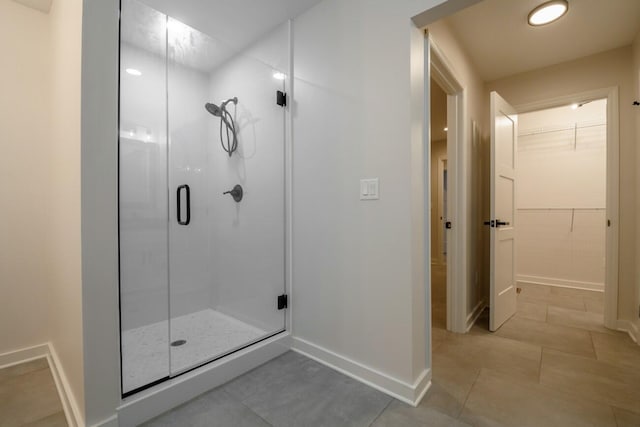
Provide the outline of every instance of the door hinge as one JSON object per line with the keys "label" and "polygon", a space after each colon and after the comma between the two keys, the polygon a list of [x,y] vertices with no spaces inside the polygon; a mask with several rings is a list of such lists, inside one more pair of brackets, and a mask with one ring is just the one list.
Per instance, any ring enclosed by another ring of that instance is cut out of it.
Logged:
{"label": "door hinge", "polygon": [[607,219],[607,227],[611,227],[611,220],[609,219]]}
{"label": "door hinge", "polygon": [[288,298],[287,294],[284,294],[277,297],[277,309],[280,310],[287,308],[288,308]]}
{"label": "door hinge", "polygon": [[287,104],[287,96],[285,92],[281,91],[278,90],[276,96],[276,102],[278,106],[285,107]]}
{"label": "door hinge", "polygon": [[446,221],[445,223],[445,227],[446,229],[450,229],[452,228],[452,224],[451,221]]}

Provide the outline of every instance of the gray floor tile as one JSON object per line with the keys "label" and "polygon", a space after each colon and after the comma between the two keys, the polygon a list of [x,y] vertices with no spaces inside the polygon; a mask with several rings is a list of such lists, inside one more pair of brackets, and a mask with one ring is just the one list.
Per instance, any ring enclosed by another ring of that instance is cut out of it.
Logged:
{"label": "gray floor tile", "polygon": [[584,298],[584,303],[587,311],[600,314],[604,314],[604,303],[603,301],[588,299],[590,298]]}
{"label": "gray floor tile", "polygon": [[588,311],[576,310],[553,306],[549,306],[547,320],[548,323],[578,328],[591,331],[595,331],[605,333],[609,333],[608,329],[604,327],[604,315]]}
{"label": "gray floor tile", "polygon": [[603,300],[604,292],[580,289],[553,286],[549,288],[552,295],[557,295],[573,297],[577,299],[582,298],[586,298],[594,300]]}
{"label": "gray floor tile", "polygon": [[464,400],[457,398],[443,386],[436,382],[433,382],[429,390],[420,403],[417,409],[424,408],[430,408],[455,418],[459,416],[463,408]]}
{"label": "gray floor tile", "polygon": [[193,427],[266,427],[270,425],[241,403],[229,395],[223,390],[218,388],[149,421],[143,426],[152,427],[188,426]]}
{"label": "gray floor tile", "polygon": [[[628,368],[640,373],[640,346],[634,342],[626,332],[609,331],[605,334],[596,332],[591,332],[593,342],[597,358],[599,360],[605,361],[619,366]],[[640,401],[638,406],[640,407]]]}
{"label": "gray floor tile", "polygon": [[[367,426],[371,424],[392,399],[388,396],[363,384],[308,359],[296,368],[297,372],[285,371],[282,376],[275,378],[263,372],[254,372],[252,380],[257,389],[241,402],[276,427],[293,426]],[[265,368],[270,366],[266,363]]]}
{"label": "gray floor tile", "polygon": [[442,328],[432,327],[432,338],[431,336],[432,343],[432,351],[436,351],[436,348],[449,339],[455,334],[449,332]]}
{"label": "gray floor tile", "polygon": [[536,295],[527,294],[524,290],[518,298],[519,301],[537,304],[544,304],[584,311],[585,309],[584,299],[571,296],[552,294],[534,294]]}
{"label": "gray floor tile", "polygon": [[632,411],[637,411],[640,403],[640,372],[619,365],[552,350],[544,349],[541,366],[540,383],[552,389],[566,393],[586,401],[601,402]]}
{"label": "gray floor tile", "polygon": [[513,317],[504,324],[500,328],[495,334],[501,337],[539,345],[546,348],[549,348],[585,356],[595,358],[595,354],[589,332],[582,329],[552,324]]}
{"label": "gray floor tile", "polygon": [[398,401],[394,401],[388,406],[372,425],[372,427],[395,427],[399,426],[408,427],[470,427],[470,425],[458,420],[457,419],[431,408],[420,406],[416,408]]}
{"label": "gray floor tile", "polygon": [[245,400],[255,394],[267,393],[274,389],[278,389],[297,381],[304,383],[310,378],[320,373],[329,371],[329,369],[293,351],[290,351],[274,359],[235,379],[223,386],[223,389],[232,396],[240,400]]}
{"label": "gray floor tile", "polygon": [[544,322],[547,320],[547,304],[543,303],[534,303],[521,301],[521,300],[518,296],[517,303],[517,308],[516,317],[524,318],[537,321]]}
{"label": "gray floor tile", "polygon": [[613,407],[613,411],[616,417],[617,427],[636,427],[640,426],[640,407],[638,408],[638,412],[633,412],[615,407]]}
{"label": "gray floor tile", "polygon": [[615,427],[616,423],[612,409],[606,404],[573,397],[538,384],[522,384],[512,380],[508,375],[483,370],[475,383],[466,403],[460,419],[472,425],[485,426],[491,426],[502,425],[506,426],[539,427],[543,426],[582,427],[588,426],[599,427]]}
{"label": "gray floor tile", "polygon": [[521,289],[521,295],[527,297],[543,297],[551,294],[551,290],[549,286],[541,285],[530,283],[518,283],[518,285]]}
{"label": "gray floor tile", "polygon": [[64,413],[65,412],[61,411],[54,414],[44,418],[25,424],[20,427],[66,427],[68,426],[66,418]]}
{"label": "gray floor tile", "polygon": [[450,339],[439,347],[437,357],[434,355],[434,377],[436,381],[440,379],[438,370],[442,367],[441,359],[446,359],[450,362],[457,362],[456,370],[464,370],[463,366],[474,368],[478,371],[481,367],[503,372],[522,381],[537,382],[539,377],[539,369],[542,350],[540,346],[505,338],[495,335],[463,335],[459,334],[454,338]]}

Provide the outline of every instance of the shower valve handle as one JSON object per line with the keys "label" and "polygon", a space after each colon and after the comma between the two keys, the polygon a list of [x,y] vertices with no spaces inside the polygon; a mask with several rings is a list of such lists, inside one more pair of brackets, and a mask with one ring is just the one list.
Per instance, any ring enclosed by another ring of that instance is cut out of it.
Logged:
{"label": "shower valve handle", "polygon": [[233,197],[234,201],[239,202],[242,200],[243,196],[243,190],[241,186],[239,185],[235,185],[232,190],[227,191],[222,193],[224,194],[223,195],[229,194]]}

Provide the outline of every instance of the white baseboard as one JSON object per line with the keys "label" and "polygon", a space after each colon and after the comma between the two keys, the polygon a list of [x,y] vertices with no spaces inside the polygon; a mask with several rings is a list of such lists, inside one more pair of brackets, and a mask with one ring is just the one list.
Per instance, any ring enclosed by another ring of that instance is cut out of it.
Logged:
{"label": "white baseboard", "polygon": [[52,343],[48,343],[49,354],[47,356],[48,361],[62,404],[69,427],[83,427],[84,423],[78,404],[73,394],[68,380],[65,374],[56,351]]}
{"label": "white baseboard", "polygon": [[473,326],[478,318],[486,307],[487,306],[486,301],[482,300],[475,306],[471,313],[467,316],[466,323],[466,332],[470,332],[469,331]]}
{"label": "white baseboard", "polygon": [[631,338],[636,344],[640,345],[640,325],[638,325],[638,322],[634,322],[627,320],[617,320],[617,326],[618,330],[623,331],[628,333]]}
{"label": "white baseboard", "polygon": [[46,358],[52,374],[63,408],[67,422],[70,427],[83,427],[84,424],[78,407],[61,364],[53,346],[51,343],[47,343],[1,354],[0,355],[0,368],[4,368],[42,358]]}
{"label": "white baseboard", "polygon": [[395,398],[411,405],[416,406],[431,386],[431,369],[425,369],[413,385],[392,377],[377,370],[309,342],[303,339],[294,337],[292,349],[297,352],[363,383]]}
{"label": "white baseboard", "polygon": [[0,369],[27,362],[33,360],[46,357],[49,353],[48,343],[12,351],[0,354]]}
{"label": "white baseboard", "polygon": [[588,282],[576,281],[554,278],[543,277],[527,275],[517,275],[516,280],[518,283],[543,285],[579,289],[604,292],[604,284],[602,283]]}

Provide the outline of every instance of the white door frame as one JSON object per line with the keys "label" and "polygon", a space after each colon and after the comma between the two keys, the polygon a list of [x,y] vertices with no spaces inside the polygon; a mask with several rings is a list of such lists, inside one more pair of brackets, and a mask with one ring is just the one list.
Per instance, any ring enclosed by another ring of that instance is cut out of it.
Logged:
{"label": "white door frame", "polygon": [[606,99],[607,103],[606,180],[606,205],[607,219],[611,222],[606,233],[604,305],[604,325],[611,329],[620,329],[618,318],[618,309],[619,231],[619,109],[618,101],[619,90],[617,86],[552,98],[551,99],[514,106],[518,113],[524,113],[557,107],[591,100]]}
{"label": "white door frame", "polygon": [[437,254],[436,261],[441,265],[446,264],[447,259],[445,254],[442,250],[446,241],[446,235],[444,229],[444,223],[446,220],[444,205],[444,171],[447,170],[447,156],[439,156],[437,159],[437,177],[436,181],[437,185],[437,215],[439,218],[436,243],[437,241]]}
{"label": "white door frame", "polygon": [[[468,268],[468,246],[466,242],[468,220],[467,197],[469,173],[467,152],[464,141],[469,132],[465,111],[466,93],[452,66],[434,41],[428,31],[425,35],[425,85],[429,85],[431,77],[437,82],[447,95],[447,141],[448,195],[447,205],[448,219],[452,224],[452,228],[448,231],[447,242],[447,330],[464,334],[467,330],[467,317],[466,312]],[[431,288],[431,240],[425,240],[426,256],[425,262],[429,265],[426,280],[428,285],[426,290],[430,296]],[[429,181],[425,188],[424,199],[430,201],[431,174],[427,173]],[[430,209],[425,209],[426,223],[431,228]],[[430,157],[431,149],[430,137],[426,149]],[[430,117],[427,118],[429,135],[431,134]],[[432,311],[428,306],[425,312],[429,317]],[[424,167],[430,167],[430,162],[426,162]]]}

